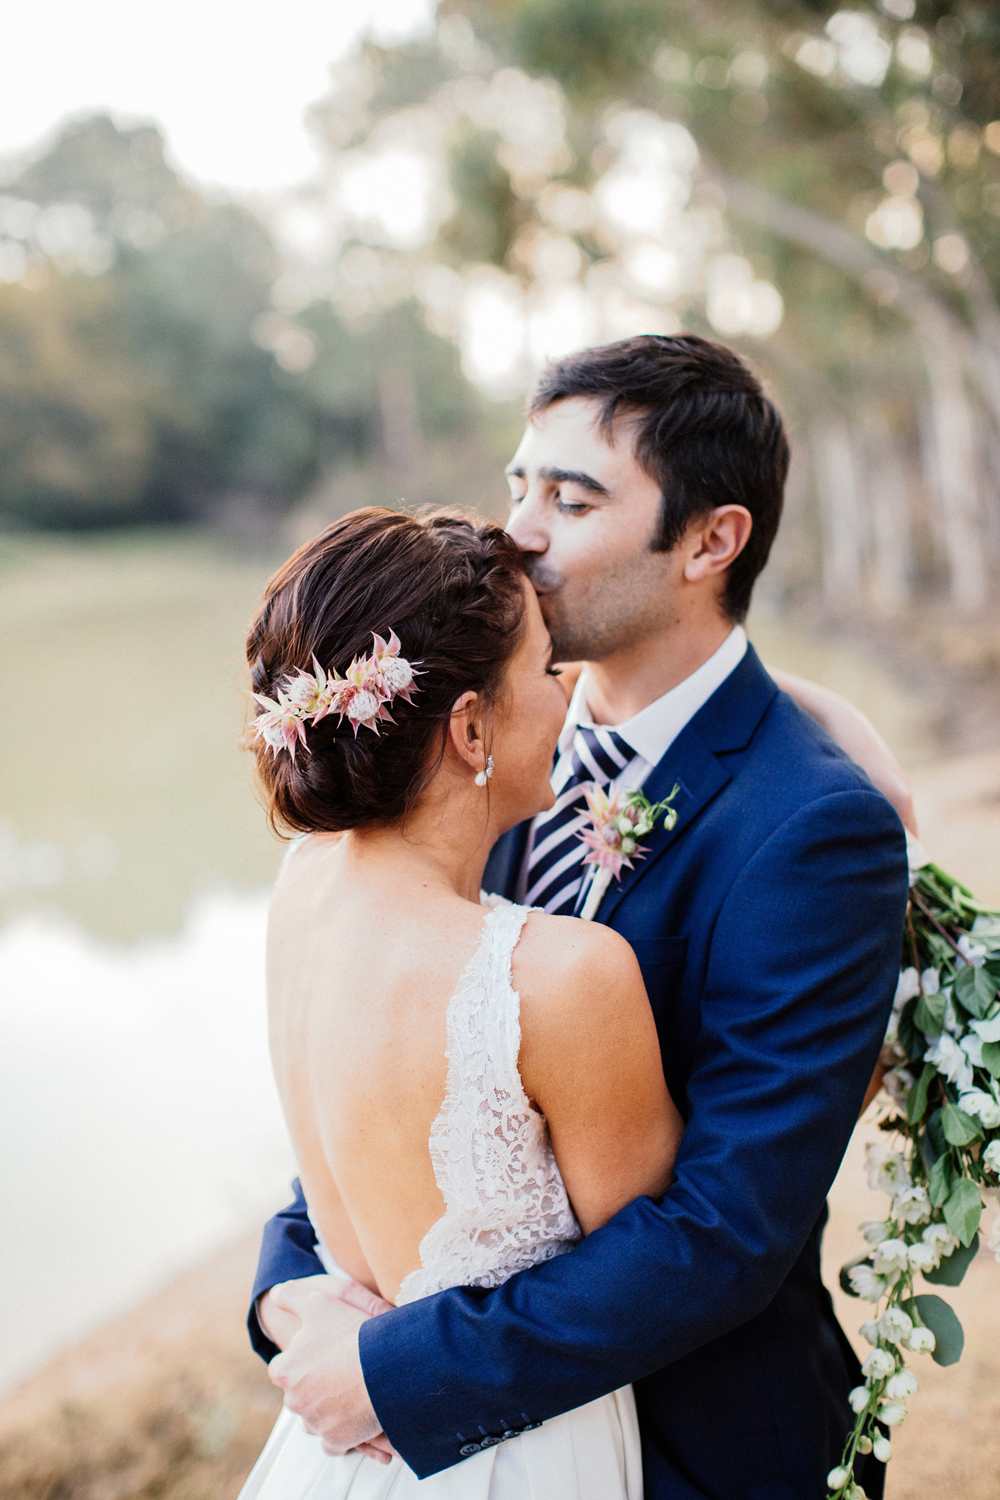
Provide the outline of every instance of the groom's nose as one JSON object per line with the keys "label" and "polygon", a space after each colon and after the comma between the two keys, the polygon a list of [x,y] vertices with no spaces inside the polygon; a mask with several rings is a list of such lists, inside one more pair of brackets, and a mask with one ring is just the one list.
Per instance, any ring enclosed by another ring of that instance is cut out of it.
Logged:
{"label": "groom's nose", "polygon": [[537,554],[543,553],[548,549],[549,543],[548,531],[544,523],[538,499],[529,493],[521,500],[514,503],[506,526],[507,530],[522,551]]}

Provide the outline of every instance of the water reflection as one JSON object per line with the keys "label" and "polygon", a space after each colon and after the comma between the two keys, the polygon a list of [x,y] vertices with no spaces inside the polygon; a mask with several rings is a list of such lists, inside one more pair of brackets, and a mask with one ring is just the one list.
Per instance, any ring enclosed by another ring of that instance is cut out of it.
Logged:
{"label": "water reflection", "polygon": [[37,914],[18,919],[0,935],[0,1111],[5,1167],[0,1189],[3,1248],[0,1256],[0,1324],[4,1329],[0,1382],[12,1380],[71,1339],[144,1295],[162,1280],[261,1221],[281,1199],[294,1169],[267,1056],[263,958],[266,895],[216,891],[194,902],[179,936],[120,947],[102,943],[65,919]]}

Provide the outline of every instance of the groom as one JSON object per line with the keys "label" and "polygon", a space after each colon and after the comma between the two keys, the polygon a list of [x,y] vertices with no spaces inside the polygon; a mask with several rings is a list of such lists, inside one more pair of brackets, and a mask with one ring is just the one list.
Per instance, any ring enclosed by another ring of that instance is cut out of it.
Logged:
{"label": "groom", "polygon": [[[637,953],[659,1033],[665,1077],[687,1124],[672,1185],[660,1203],[639,1198],[570,1253],[521,1273],[497,1289],[456,1288],[366,1320],[319,1273],[302,1197],[267,1226],[250,1319],[255,1348],[269,1359],[277,1350],[264,1331],[296,1313],[302,1325],[273,1372],[291,1406],[338,1452],[384,1434],[421,1478],[545,1419],[633,1381],[642,1430],[646,1500],[815,1500],[853,1419],[846,1397],[860,1372],[819,1276],[819,1251],[827,1191],[839,1165],[877,1057],[897,977],[908,876],[901,825],[884,798],[769,679],[740,627],[777,528],[789,453],[780,418],[747,368],[727,349],[692,336],[637,338],[563,359],[543,376],[509,474],[514,504],[509,528],[527,555],[558,660],[585,660],[556,758],[556,807],[498,842],[484,876],[486,888],[561,914],[583,906],[579,803],[583,783],[640,786],[654,803],[679,785],[676,826],[649,834],[647,855],[607,890],[596,916],[626,937]],[[869,1458],[857,1470],[869,1497],[882,1494],[882,1469]]]}

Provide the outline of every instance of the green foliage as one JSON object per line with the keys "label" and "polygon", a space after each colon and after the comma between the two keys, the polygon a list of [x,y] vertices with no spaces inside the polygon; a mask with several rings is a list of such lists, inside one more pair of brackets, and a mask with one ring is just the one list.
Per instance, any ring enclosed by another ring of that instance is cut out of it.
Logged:
{"label": "green foliage", "polygon": [[912,1086],[907,1099],[907,1118],[910,1124],[915,1124],[922,1118],[926,1111],[929,1085],[936,1071],[932,1064],[925,1064],[920,1076]]}
{"label": "green foliage", "polygon": [[1000,1079],[1000,1042],[984,1044],[982,1051],[983,1065],[994,1078]]}
{"label": "green foliage", "polygon": [[960,1285],[979,1248],[979,1236],[976,1232],[968,1246],[959,1246],[948,1256],[943,1259],[936,1268],[922,1272],[924,1280],[932,1284],[954,1287]]}
{"label": "green foliage", "polygon": [[459,208],[441,228],[441,239],[459,264],[480,262],[501,265],[506,261],[517,233],[527,217],[523,207],[512,190],[510,176],[497,159],[498,134],[494,131],[467,129],[453,143],[449,155],[449,182]]}
{"label": "green foliage", "polygon": [[921,1060],[926,1050],[926,1037],[916,1023],[915,1016],[919,998],[909,1000],[901,1012],[898,1031],[900,1045],[911,1063]]}
{"label": "green foliage", "polygon": [[941,1207],[947,1199],[950,1193],[953,1176],[950,1154],[946,1152],[934,1161],[929,1171],[928,1178],[928,1189],[931,1202],[934,1207]]}
{"label": "green foliage", "polygon": [[947,997],[943,991],[933,995],[922,995],[918,998],[913,1019],[917,1028],[928,1036],[936,1036],[941,1032]]}
{"label": "green foliage", "polygon": [[[281,265],[268,231],[254,215],[236,204],[209,202],[184,184],[164,160],[162,138],[150,127],[127,130],[100,116],[73,124],[7,190],[51,234],[63,219],[78,243],[47,255],[37,248],[23,283],[0,285],[0,524],[76,528],[207,517],[231,508],[278,517],[321,472],[387,461],[394,474],[353,499],[438,498],[431,473],[421,471],[424,443],[460,448],[490,426],[481,400],[462,374],[455,345],[429,330],[411,302],[398,303],[352,324],[323,299],[290,319],[275,312],[270,294]],[[449,499],[460,481],[458,473],[444,484]],[[293,357],[281,363],[290,338]]]}
{"label": "green foliage", "polygon": [[955,1183],[944,1205],[944,1219],[965,1247],[970,1245],[979,1224],[983,1209],[979,1188],[967,1178],[963,1177]]}
{"label": "green foliage", "polygon": [[920,1294],[913,1299],[920,1321],[934,1333],[937,1342],[931,1358],[942,1367],[954,1364],[960,1359],[964,1344],[964,1334],[960,1321],[947,1303],[934,1294]]}
{"label": "green foliage", "polygon": [[203,514],[218,495],[246,491],[280,512],[313,474],[316,450],[314,424],[266,351],[253,342],[253,321],[268,308],[277,259],[267,231],[249,212],[233,205],[211,204],[186,187],[164,161],[162,141],[153,129],[120,130],[104,117],[69,125],[50,150],[8,188],[12,196],[37,207],[39,223],[57,224],[62,213],[82,244],[35,260],[24,283],[0,289],[0,506],[9,520],[29,525],[75,527],[170,519]]}
{"label": "green foliage", "polygon": [[946,1099],[942,1108],[942,1124],[945,1136],[951,1145],[960,1146],[970,1144],[973,1140],[982,1139],[982,1131],[977,1121]]}
{"label": "green foliage", "polygon": [[522,0],[518,4],[489,7],[503,17],[492,29],[494,37],[501,35],[507,52],[529,71],[555,78],[575,103],[592,106],[620,92],[627,97],[635,91],[637,81],[648,76],[652,45],[671,30],[670,22],[677,7],[654,0]]}
{"label": "green foliage", "polygon": [[957,973],[954,982],[954,992],[956,997],[970,1014],[978,1018],[983,1018],[996,997],[998,985],[996,979],[986,966],[978,967],[968,965]]}

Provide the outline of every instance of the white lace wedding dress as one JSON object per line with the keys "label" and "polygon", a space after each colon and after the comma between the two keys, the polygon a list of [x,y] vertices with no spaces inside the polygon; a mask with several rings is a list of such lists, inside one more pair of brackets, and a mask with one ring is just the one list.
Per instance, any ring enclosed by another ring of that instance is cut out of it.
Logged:
{"label": "white lace wedding dress", "polygon": [[[399,1305],[457,1285],[497,1286],[516,1272],[571,1249],[581,1235],[553,1155],[545,1119],[530,1107],[517,1069],[520,1043],[519,998],[511,983],[511,956],[529,910],[505,903],[487,913],[481,944],[459,981],[447,1011],[448,1071],[445,1101],[432,1129],[428,1148],[447,1209],[420,1243],[421,1266],[404,1277],[397,1300]],[[399,1457],[386,1466],[362,1455],[328,1456],[295,1416],[283,1410],[239,1500],[642,1500],[640,1443],[632,1390],[628,1387],[481,1450],[451,1468],[421,1481]],[[319,1236],[318,1252],[328,1272],[342,1274]]]}

